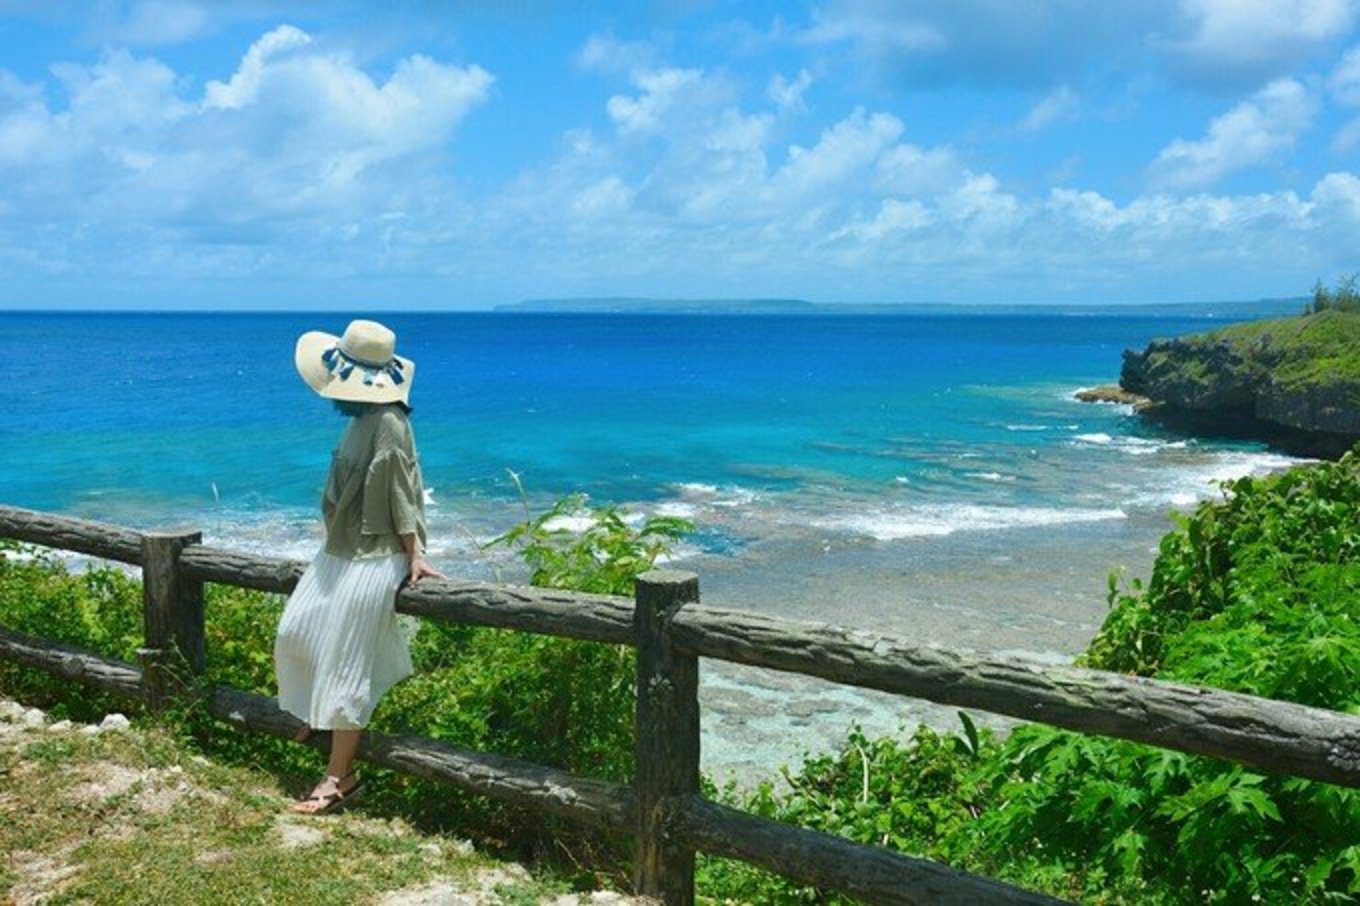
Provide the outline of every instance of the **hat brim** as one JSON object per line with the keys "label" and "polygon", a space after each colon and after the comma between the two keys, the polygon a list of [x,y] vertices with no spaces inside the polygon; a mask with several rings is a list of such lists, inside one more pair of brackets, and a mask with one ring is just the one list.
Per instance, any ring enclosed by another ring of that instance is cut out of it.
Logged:
{"label": "hat brim", "polygon": [[399,355],[393,355],[403,366],[401,370],[404,379],[399,385],[385,375],[379,374],[370,385],[364,382],[362,368],[355,368],[347,379],[342,379],[327,366],[322,357],[326,350],[338,346],[340,340],[338,336],[321,331],[308,331],[298,338],[295,348],[295,365],[304,382],[319,395],[325,398],[345,401],[382,403],[389,402],[409,403],[409,395],[415,372],[415,362]]}

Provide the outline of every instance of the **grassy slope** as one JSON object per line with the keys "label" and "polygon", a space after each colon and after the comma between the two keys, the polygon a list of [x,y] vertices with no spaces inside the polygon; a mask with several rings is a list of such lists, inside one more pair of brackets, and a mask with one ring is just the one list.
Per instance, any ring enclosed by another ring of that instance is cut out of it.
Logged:
{"label": "grassy slope", "polygon": [[1235,324],[1183,339],[1197,346],[1228,342],[1248,361],[1261,362],[1267,358],[1276,362],[1269,370],[1274,379],[1291,390],[1342,382],[1360,382],[1360,313],[1329,310],[1316,314]]}
{"label": "grassy slope", "polygon": [[502,863],[476,852],[468,841],[418,832],[400,818],[368,818],[358,806],[332,816],[292,816],[285,807],[291,800],[264,771],[216,764],[197,755],[162,728],[150,726],[90,733],[81,724],[36,722],[28,727],[14,704],[0,698],[0,854],[0,902],[33,902],[48,894],[63,902],[252,903],[372,902],[400,889],[412,893],[437,882],[450,897],[456,890],[480,902],[538,903],[566,890],[564,885],[534,880],[516,863]]}

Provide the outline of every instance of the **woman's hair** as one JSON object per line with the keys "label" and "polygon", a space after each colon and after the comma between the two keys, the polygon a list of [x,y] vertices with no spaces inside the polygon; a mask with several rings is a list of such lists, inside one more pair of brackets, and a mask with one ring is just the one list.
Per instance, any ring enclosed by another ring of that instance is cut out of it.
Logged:
{"label": "woman's hair", "polygon": [[[363,415],[373,407],[386,404],[378,403],[349,401],[333,399],[333,404],[336,411],[347,417],[357,417]],[[401,401],[396,401],[396,405],[400,405],[408,416],[414,408]]]}

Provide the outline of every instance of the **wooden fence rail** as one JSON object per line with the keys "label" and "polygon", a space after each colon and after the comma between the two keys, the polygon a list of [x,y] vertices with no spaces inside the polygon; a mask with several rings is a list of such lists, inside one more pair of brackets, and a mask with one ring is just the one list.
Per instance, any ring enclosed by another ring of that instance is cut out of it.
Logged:
{"label": "wooden fence rail", "polygon": [[[496,754],[473,752],[425,737],[366,733],[358,756],[374,763],[587,824],[630,831],[635,837],[634,887],[669,904],[692,904],[695,850],[738,858],[792,878],[877,903],[1053,903],[1048,897],[930,862],[747,814],[699,796],[698,658],[707,657],[780,670],[1243,763],[1263,770],[1360,788],[1360,717],[1235,693],[1017,659],[983,658],[965,651],[913,644],[899,638],[698,605],[698,577],[674,570],[652,570],[639,578],[634,598],[455,580],[427,580],[397,593],[395,609],[431,619],[635,646],[638,651],[635,770],[632,785],[590,778]],[[0,627],[0,657],[163,708],[183,692],[171,662],[201,673],[204,662],[203,583],[212,582],[287,594],[294,588],[306,564],[207,547],[191,531],[148,532],[0,505],[0,536],[142,566],[146,637],[137,666]],[[207,695],[210,714],[238,728],[291,738],[300,723],[268,697],[218,686]],[[324,732],[307,743],[323,749],[330,745]]]}

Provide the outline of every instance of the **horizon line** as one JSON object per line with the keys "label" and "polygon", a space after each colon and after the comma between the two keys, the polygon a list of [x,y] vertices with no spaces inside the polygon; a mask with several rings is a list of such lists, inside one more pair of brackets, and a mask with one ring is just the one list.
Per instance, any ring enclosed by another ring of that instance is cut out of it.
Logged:
{"label": "horizon line", "polygon": [[[627,301],[664,306],[742,305],[746,303],[770,301],[795,304],[824,310],[837,308],[910,309],[972,309],[1003,308],[1007,309],[1076,308],[1118,309],[1164,307],[1265,305],[1307,302],[1309,295],[1236,299],[1112,302],[1055,301],[1051,302],[820,302],[802,299],[761,297],[743,298],[679,299],[619,296],[615,297],[572,297],[560,299],[530,299],[475,308],[270,307],[8,307],[0,304],[0,314],[302,314],[329,313],[352,314],[379,312],[390,314],[462,314],[481,313],[514,315],[535,314],[748,314],[740,311],[715,311],[639,309],[635,310],[526,308],[521,306],[550,303]],[[799,314],[795,311],[773,312],[755,310],[749,314]]]}

